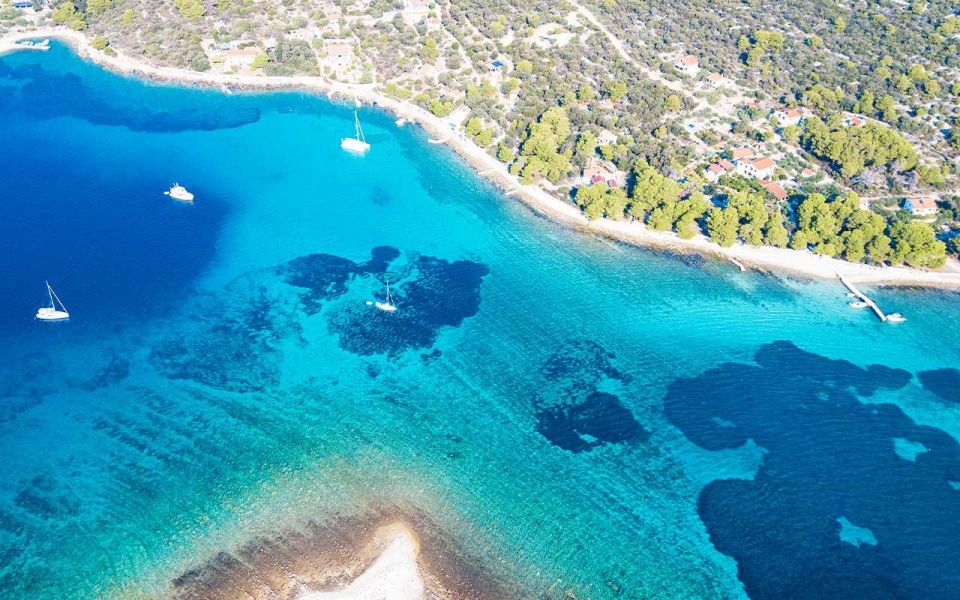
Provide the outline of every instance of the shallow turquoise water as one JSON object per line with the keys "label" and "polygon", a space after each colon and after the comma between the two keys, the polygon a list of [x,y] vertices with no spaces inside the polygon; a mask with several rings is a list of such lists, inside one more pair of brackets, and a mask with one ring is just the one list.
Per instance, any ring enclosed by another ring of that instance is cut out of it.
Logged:
{"label": "shallow turquoise water", "polygon": [[[5,597],[163,596],[172,577],[258,535],[388,503],[421,508],[474,555],[519,585],[517,595],[575,592],[581,597],[871,597],[881,576],[902,597],[917,597],[916,580],[928,581],[925,597],[953,597],[959,583],[941,575],[958,549],[960,398],[912,375],[960,365],[956,293],[874,289],[881,307],[910,317],[902,327],[880,324],[868,313],[849,310],[839,285],[735,272],[724,263],[652,253],[561,229],[497,193],[416,128],[396,129],[390,116],[365,108],[360,115],[373,150],[362,159],[341,153],[337,141],[352,130],[351,108],[295,93],[233,95],[150,85],[105,73],[57,46],[48,53],[0,57],[0,171],[7,186],[0,201],[0,337],[0,456],[0,589]],[[50,279],[73,315],[70,323],[47,326],[30,319],[43,296],[43,279]],[[805,582],[800,557],[822,556],[824,579],[845,571],[840,588],[782,588],[772,582]],[[393,280],[400,310],[385,316],[365,304]],[[879,543],[854,547],[841,537],[842,521],[871,530]],[[175,205],[160,193],[175,179],[197,194],[195,206]],[[933,449],[906,462],[895,453],[897,438]],[[889,524],[916,511],[915,525]],[[898,370],[860,372],[872,363]],[[773,345],[784,340],[804,353]]]}

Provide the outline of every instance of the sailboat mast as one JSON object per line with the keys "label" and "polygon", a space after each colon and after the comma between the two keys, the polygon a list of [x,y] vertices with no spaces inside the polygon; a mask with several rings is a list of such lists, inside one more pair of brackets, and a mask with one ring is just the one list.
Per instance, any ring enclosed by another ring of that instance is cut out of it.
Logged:
{"label": "sailboat mast", "polygon": [[356,136],[359,141],[366,143],[364,135],[360,124],[358,114],[355,110],[355,124]]}
{"label": "sailboat mast", "polygon": [[57,308],[55,301],[59,303],[61,308],[63,312],[67,312],[65,306],[56,294],[53,289],[49,282],[46,282],[48,293],[50,297],[51,306],[55,311]]}
{"label": "sailboat mast", "polygon": [[386,280],[386,297],[387,303],[392,305],[392,301],[390,291],[389,280]]}

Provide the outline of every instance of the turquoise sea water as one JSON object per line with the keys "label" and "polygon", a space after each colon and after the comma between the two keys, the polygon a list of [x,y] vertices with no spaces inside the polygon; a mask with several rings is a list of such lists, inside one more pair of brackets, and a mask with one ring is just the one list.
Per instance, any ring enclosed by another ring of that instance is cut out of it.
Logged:
{"label": "turquoise sea water", "polygon": [[[352,131],[352,109],[301,93],[235,94],[152,85],[106,73],[55,45],[49,53],[0,56],[0,407],[0,589],[3,598],[164,597],[178,574],[260,535],[391,504],[421,509],[469,553],[516,585],[516,596],[599,598],[960,597],[960,546],[960,329],[955,292],[871,289],[881,306],[911,319],[901,326],[882,325],[869,313],[850,310],[839,285],[736,272],[724,263],[657,254],[569,231],[544,220],[479,180],[448,150],[427,144],[425,134],[373,109],[360,110],[372,152],[361,158],[342,153],[338,139]],[[41,324],[32,320],[49,278],[73,316],[69,323]],[[391,316],[369,307],[389,277],[400,309]],[[198,196],[194,206],[179,205],[161,194],[176,179]]]}

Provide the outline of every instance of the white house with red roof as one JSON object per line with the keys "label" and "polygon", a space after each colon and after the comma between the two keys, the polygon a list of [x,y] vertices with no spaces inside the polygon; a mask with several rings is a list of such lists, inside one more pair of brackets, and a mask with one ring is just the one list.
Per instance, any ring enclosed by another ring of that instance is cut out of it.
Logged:
{"label": "white house with red roof", "polygon": [[724,159],[722,159],[706,167],[704,172],[704,176],[706,180],[712,183],[717,183],[720,177],[729,173],[735,170],[735,165],[729,161]]}
{"label": "white house with red roof", "polygon": [[699,62],[698,58],[692,55],[686,55],[681,57],[674,63],[674,67],[681,72],[690,75],[694,75],[700,72]]}
{"label": "white house with red roof", "polygon": [[849,115],[844,118],[843,123],[844,127],[860,127],[866,124],[866,118],[858,115]]}
{"label": "white house with red roof", "polygon": [[710,87],[717,88],[721,87],[729,82],[726,78],[721,75],[717,73],[708,73],[705,78],[707,83]]}
{"label": "white house with red roof", "polygon": [[779,201],[783,201],[787,199],[789,195],[788,193],[779,183],[766,180],[760,180],[759,183],[764,189]]}
{"label": "white house with red roof", "polygon": [[800,109],[796,108],[784,108],[775,110],[771,114],[772,118],[776,119],[777,123],[781,128],[800,124],[804,116]]}
{"label": "white house with red roof", "polygon": [[233,49],[223,52],[220,56],[224,70],[239,70],[251,68],[256,58],[262,51],[256,47],[248,47]]}
{"label": "white house with red roof", "polygon": [[743,176],[755,179],[768,179],[773,173],[776,167],[776,163],[771,159],[766,157],[759,158],[741,161],[737,163],[737,172]]}
{"label": "white house with red roof", "polygon": [[325,41],[325,56],[322,60],[325,67],[331,70],[336,78],[340,79],[345,78],[348,72],[353,64],[355,56],[354,48],[352,40],[345,40],[329,39]]}
{"label": "white house with red roof", "polygon": [[582,182],[587,185],[593,185],[599,183],[605,183],[611,187],[620,187],[620,183],[617,175],[606,168],[602,166],[592,166],[584,169],[582,173]]}
{"label": "white house with red roof", "polygon": [[932,216],[937,214],[938,208],[934,198],[927,196],[919,196],[915,197],[910,197],[906,198],[903,204],[903,208],[909,211],[915,216]]}

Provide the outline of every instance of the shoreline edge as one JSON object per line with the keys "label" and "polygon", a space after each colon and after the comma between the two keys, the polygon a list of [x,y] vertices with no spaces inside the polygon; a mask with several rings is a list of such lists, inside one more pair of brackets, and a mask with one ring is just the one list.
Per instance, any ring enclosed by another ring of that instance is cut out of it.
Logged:
{"label": "shoreline edge", "polygon": [[469,164],[477,176],[495,185],[505,196],[517,198],[536,213],[562,225],[636,246],[679,254],[694,254],[755,268],[825,280],[837,280],[841,274],[848,280],[859,284],[960,290],[960,272],[928,271],[901,266],[882,267],[850,262],[818,255],[811,252],[765,246],[749,246],[739,242],[728,249],[713,243],[701,234],[685,241],[672,232],[653,231],[636,222],[587,219],[577,207],[556,197],[537,185],[525,185],[508,172],[505,165],[457,132],[451,132],[440,119],[419,106],[392,98],[376,91],[375,84],[351,84],[335,82],[316,76],[265,76],[209,74],[171,67],[155,66],[120,53],[111,56],[93,48],[84,34],[67,28],[58,27],[9,32],[0,38],[0,55],[19,50],[15,42],[29,39],[52,38],[65,42],[79,56],[113,72],[150,81],[213,88],[236,86],[246,90],[297,90],[321,94],[333,101],[354,99],[389,112],[423,128],[431,138],[450,148]]}

